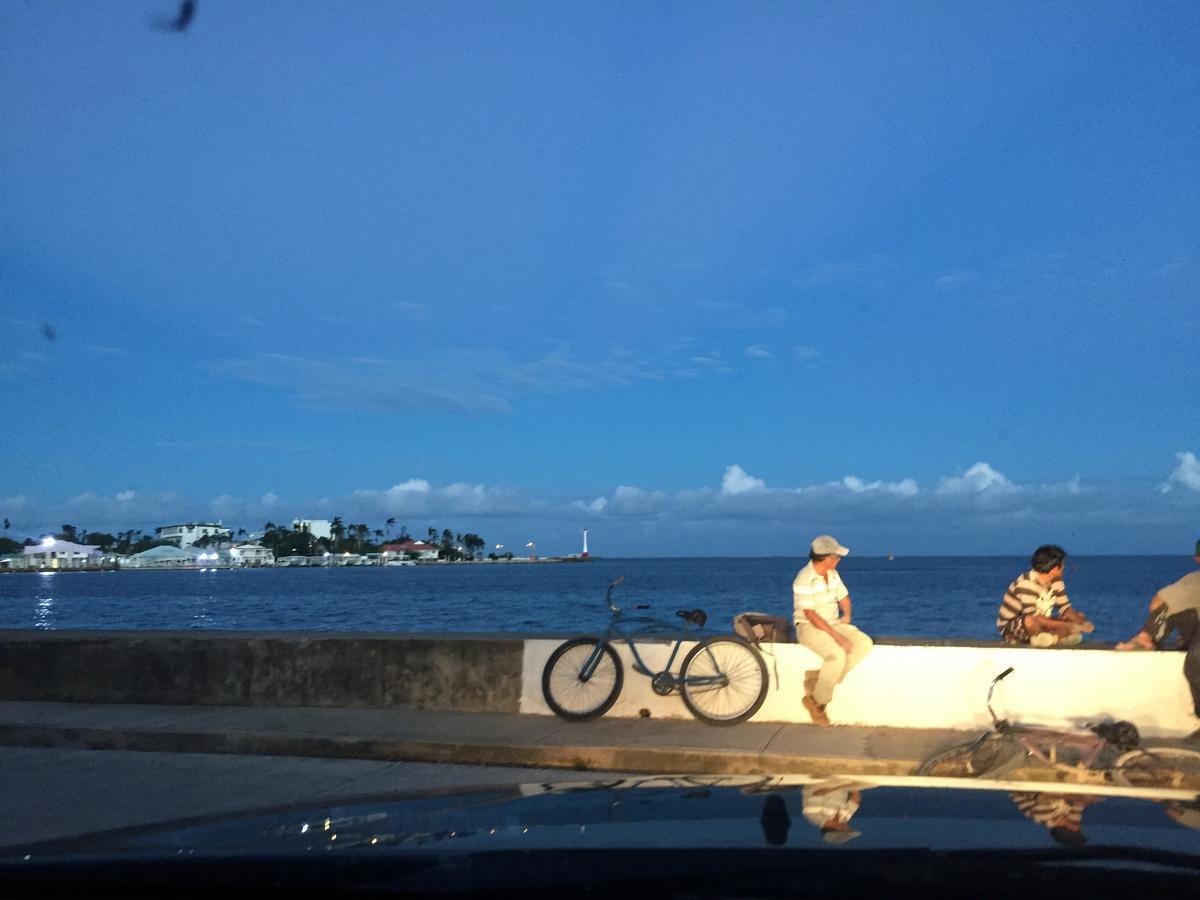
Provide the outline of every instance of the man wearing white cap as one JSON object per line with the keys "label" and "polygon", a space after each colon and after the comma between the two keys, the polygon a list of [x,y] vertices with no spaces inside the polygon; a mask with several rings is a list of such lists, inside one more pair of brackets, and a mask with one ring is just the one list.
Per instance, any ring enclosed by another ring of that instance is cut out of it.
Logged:
{"label": "man wearing white cap", "polygon": [[815,724],[828,725],[830,721],[824,709],[832,699],[834,689],[873,647],[873,641],[851,623],[852,614],[851,599],[837,571],[838,564],[850,551],[830,535],[821,535],[812,540],[809,563],[797,575],[793,582],[794,618],[798,642],[817,653],[824,661],[820,669],[806,674],[803,703]]}

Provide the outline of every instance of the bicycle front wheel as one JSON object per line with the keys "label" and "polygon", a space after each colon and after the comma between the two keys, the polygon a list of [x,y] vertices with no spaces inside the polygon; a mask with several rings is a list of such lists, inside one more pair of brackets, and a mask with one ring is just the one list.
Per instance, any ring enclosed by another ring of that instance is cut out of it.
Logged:
{"label": "bicycle front wheel", "polygon": [[[623,672],[620,661],[612,647],[593,638],[578,638],[567,641],[555,650],[545,665],[542,676],[543,695],[549,707],[559,716],[570,721],[582,721],[599,717],[613,705],[622,688]],[[588,662],[598,651],[599,657],[590,676],[584,679],[583,671]]]}
{"label": "bicycle front wheel", "polygon": [[683,701],[695,717],[710,725],[732,725],[746,720],[758,711],[765,699],[768,687],[767,669],[758,650],[735,637],[717,637],[701,641],[688,653],[681,667],[680,688]]}
{"label": "bicycle front wheel", "polygon": [[1179,747],[1164,746],[1130,751],[1119,757],[1114,764],[1112,771],[1113,780],[1118,784],[1134,787],[1146,787],[1200,789],[1200,751]]}
{"label": "bicycle front wheel", "polygon": [[1014,768],[1024,759],[1026,752],[1018,742],[1004,735],[988,734],[981,739],[954,746],[931,757],[921,764],[916,771],[918,776],[965,778],[997,778]]}

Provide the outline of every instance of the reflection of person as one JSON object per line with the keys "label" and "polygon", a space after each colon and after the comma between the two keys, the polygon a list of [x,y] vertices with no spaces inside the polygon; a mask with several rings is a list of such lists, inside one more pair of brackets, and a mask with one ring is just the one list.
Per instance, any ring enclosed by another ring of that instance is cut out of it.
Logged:
{"label": "reflection of person", "polygon": [[1065,845],[1081,845],[1087,842],[1081,830],[1082,812],[1087,806],[1099,802],[1101,798],[1089,795],[1073,794],[1058,794],[1034,792],[1017,792],[1009,795],[1013,802],[1025,816],[1046,827],[1055,841]]}
{"label": "reflection of person", "polygon": [[861,790],[871,786],[851,781],[830,780],[823,782],[805,785],[802,790],[802,813],[807,820],[820,829],[823,839],[826,843],[839,844],[852,840],[862,834],[850,828],[850,820],[858,810],[861,802]]}
{"label": "reflection of person", "polygon": [[774,846],[782,846],[786,841],[791,822],[784,799],[779,794],[771,793],[764,800],[763,808],[760,819],[764,837],[768,843]]}
{"label": "reflection of person", "polygon": [[[1179,632],[1182,648],[1187,651],[1184,661],[1184,673],[1192,695],[1195,715],[1200,718],[1200,571],[1196,571],[1161,589],[1151,600],[1147,619],[1140,632],[1128,641],[1116,645],[1117,650],[1152,649],[1163,649],[1171,632]],[[1195,561],[1200,566],[1200,540],[1195,545]],[[1190,740],[1200,739],[1200,728],[1190,736]]]}
{"label": "reflection of person", "polygon": [[824,709],[832,699],[834,689],[873,647],[873,641],[851,623],[851,599],[837,571],[838,562],[850,552],[830,535],[821,535],[813,540],[810,549],[810,561],[796,576],[793,583],[794,617],[798,642],[815,652],[824,661],[819,670],[806,673],[803,703],[813,722],[819,725],[828,725],[830,721]]}
{"label": "reflection of person", "polygon": [[1163,802],[1164,810],[1173,821],[1185,827],[1200,830],[1200,796],[1190,801],[1171,800]]}
{"label": "reflection of person", "polygon": [[1014,580],[1007,590],[999,610],[996,626],[1003,641],[1012,644],[1029,644],[1036,647],[1078,644],[1082,637],[1081,632],[1090,632],[1095,628],[1081,612],[1072,607],[1066,593],[1063,575],[1066,552],[1056,545],[1043,545],[1036,550],[1031,559],[1031,569]]}

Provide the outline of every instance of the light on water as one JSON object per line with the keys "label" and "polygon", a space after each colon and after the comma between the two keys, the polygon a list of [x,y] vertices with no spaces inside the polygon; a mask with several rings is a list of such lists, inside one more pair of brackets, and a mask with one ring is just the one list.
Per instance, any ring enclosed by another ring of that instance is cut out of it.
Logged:
{"label": "light on water", "polygon": [[[438,631],[548,633],[596,632],[607,622],[604,590],[618,575],[627,577],[615,595],[618,604],[649,603],[659,615],[699,607],[709,612],[708,631],[730,631],[732,616],[747,610],[790,614],[791,581],[804,560],[787,558],[598,559],[585,563],[281,569],[35,574],[16,573],[0,576],[0,629],[88,629],[433,632]],[[840,568],[854,601],[854,622],[876,636],[938,637],[995,640],[994,619],[1005,588],[1028,564],[1028,558],[973,557],[847,558]],[[1072,601],[1097,623],[1093,641],[1120,641],[1137,630],[1154,591],[1195,568],[1187,557],[1073,557],[1065,578]]]}

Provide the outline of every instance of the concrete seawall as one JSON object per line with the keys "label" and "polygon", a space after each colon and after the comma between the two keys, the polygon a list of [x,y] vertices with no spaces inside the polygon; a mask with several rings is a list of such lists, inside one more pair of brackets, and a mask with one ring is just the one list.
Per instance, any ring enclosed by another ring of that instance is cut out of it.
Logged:
{"label": "concrete seawall", "polygon": [[100,703],[136,703],[232,706],[397,707],[475,711],[516,712],[519,706],[523,641],[519,636],[459,634],[451,636],[288,632],[262,633],[230,632],[55,632],[1,631],[0,636],[0,699]]}
{"label": "concrete seawall", "polygon": [[[289,632],[52,632],[0,631],[0,700],[229,706],[401,708],[550,715],[541,695],[541,671],[546,659],[565,636],[493,634],[369,634]],[[829,710],[833,723],[902,728],[975,728],[989,724],[984,702],[990,678],[1011,665],[1015,671],[998,689],[995,704],[1000,715],[1049,725],[1072,726],[1107,718],[1132,720],[1148,736],[1182,736],[1196,728],[1179,653],[1120,653],[1107,649],[1040,650],[980,642],[968,646],[882,641],[840,688]],[[818,664],[813,653],[797,645],[767,645],[765,657],[771,682],[767,699],[754,722],[808,722],[800,703],[804,672]],[[632,670],[627,648],[620,647],[626,673],[622,695],[607,717],[638,716],[643,709],[655,718],[691,718],[678,696],[655,696],[647,679]],[[666,645],[640,645],[649,661],[665,659]]]}

